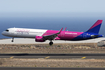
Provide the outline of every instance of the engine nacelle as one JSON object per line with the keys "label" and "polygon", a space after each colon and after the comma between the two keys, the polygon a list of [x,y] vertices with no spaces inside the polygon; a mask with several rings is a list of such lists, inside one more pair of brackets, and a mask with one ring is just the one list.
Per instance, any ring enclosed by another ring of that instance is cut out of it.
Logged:
{"label": "engine nacelle", "polygon": [[36,42],[45,42],[45,41],[42,36],[36,36],[35,39]]}
{"label": "engine nacelle", "polygon": [[53,40],[61,40],[59,39],[61,38],[57,37]]}

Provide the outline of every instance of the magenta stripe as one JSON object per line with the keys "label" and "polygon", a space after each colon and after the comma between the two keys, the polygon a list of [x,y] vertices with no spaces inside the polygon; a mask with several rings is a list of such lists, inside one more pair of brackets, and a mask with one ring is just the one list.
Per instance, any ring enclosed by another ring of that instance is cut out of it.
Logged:
{"label": "magenta stripe", "polygon": [[[56,40],[70,40],[82,34],[84,32],[79,32],[67,31],[60,31],[62,32],[58,35],[59,36],[54,39]],[[45,36],[55,34],[59,32],[59,31],[52,30],[48,30],[41,36]]]}
{"label": "magenta stripe", "polygon": [[102,20],[98,20],[89,30],[97,26],[102,23]]}

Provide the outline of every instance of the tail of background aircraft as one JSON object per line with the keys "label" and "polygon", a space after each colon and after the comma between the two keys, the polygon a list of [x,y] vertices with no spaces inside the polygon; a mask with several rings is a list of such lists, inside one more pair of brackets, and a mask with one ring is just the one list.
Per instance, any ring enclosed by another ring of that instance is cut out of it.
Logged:
{"label": "tail of background aircraft", "polygon": [[87,31],[85,32],[94,33],[98,34],[103,20],[97,20],[97,22]]}

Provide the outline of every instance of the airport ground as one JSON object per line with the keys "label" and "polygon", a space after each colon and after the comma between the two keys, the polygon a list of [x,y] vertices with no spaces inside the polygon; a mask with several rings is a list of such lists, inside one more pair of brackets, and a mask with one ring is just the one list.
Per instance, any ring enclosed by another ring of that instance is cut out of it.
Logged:
{"label": "airport ground", "polygon": [[104,47],[100,47],[96,44],[99,42],[103,40],[105,40],[105,38],[100,38],[88,40],[80,41],[54,41],[54,44],[51,46],[48,45],[49,41],[43,42],[35,42],[35,39],[20,38],[16,38],[14,42],[11,42],[11,39],[0,39],[0,53],[105,53],[105,47],[103,46]]}
{"label": "airport ground", "polygon": [[61,43],[63,44],[55,44],[51,46],[50,46],[47,44],[0,44],[0,53],[40,53],[38,54],[43,53],[47,54],[46,53],[48,54],[53,53],[55,54],[58,53],[63,54],[61,53],[66,54],[70,53],[68,54],[73,53],[105,53],[105,47],[104,46],[102,47],[97,46],[97,43],[74,43],[70,44],[66,43]]}
{"label": "airport ground", "polygon": [[34,67],[0,67],[0,70],[105,70],[105,68],[52,68],[44,67],[46,68]]}
{"label": "airport ground", "polygon": [[96,67],[97,68],[105,68],[105,59],[40,59],[42,58],[38,59],[29,59],[15,58],[0,58],[0,67],[58,67],[56,68],[60,67],[64,67],[75,68],[91,68],[89,67],[94,68]]}
{"label": "airport ground", "polygon": [[[99,47],[98,48],[97,43],[77,43],[73,44],[75,43],[69,44],[66,43],[62,44],[55,44],[51,46],[50,46],[47,44],[0,44],[0,53],[5,55],[0,56],[0,67],[61,67],[78,68],[91,68],[89,67],[94,68],[105,68],[105,49],[103,45],[103,47]],[[94,54],[92,55],[89,54]]]}
{"label": "airport ground", "polygon": [[[26,45],[25,43],[25,39],[23,42],[23,39],[19,41],[16,44],[16,40],[12,45],[12,43],[8,43],[6,42],[11,40],[10,39],[6,40],[2,39],[4,40],[0,40],[0,53],[1,57],[0,55],[0,67],[48,67],[55,68],[53,67],[60,68],[58,67],[66,68],[64,67],[75,68],[91,68],[89,67],[94,68],[105,68],[105,48],[104,46],[100,47],[97,44],[97,42],[92,42],[88,41],[88,43],[86,43],[87,41],[83,43],[78,43],[60,42],[54,43],[54,45],[50,46],[49,47],[48,42],[46,43],[34,43],[36,44],[31,43],[29,44],[26,40]],[[51,56],[51,54],[55,54],[57,56]],[[58,55],[60,54],[64,54],[62,56]],[[3,54],[4,54],[4,56],[2,55],[1,54]],[[43,56],[40,55],[42,54]],[[92,54],[94,55],[89,55]],[[31,39],[30,41],[32,41]],[[44,54],[46,55],[43,55]]]}

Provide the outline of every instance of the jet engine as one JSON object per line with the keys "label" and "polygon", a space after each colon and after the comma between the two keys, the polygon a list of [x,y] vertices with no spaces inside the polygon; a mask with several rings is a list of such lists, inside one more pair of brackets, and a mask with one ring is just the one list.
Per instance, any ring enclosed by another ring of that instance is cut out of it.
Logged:
{"label": "jet engine", "polygon": [[45,41],[42,36],[36,36],[35,39],[36,42],[45,42]]}

